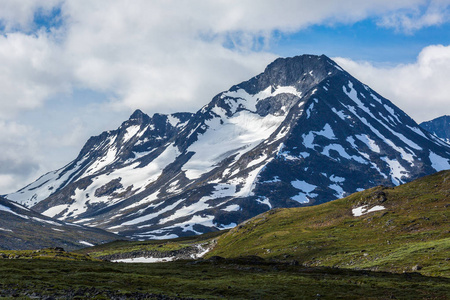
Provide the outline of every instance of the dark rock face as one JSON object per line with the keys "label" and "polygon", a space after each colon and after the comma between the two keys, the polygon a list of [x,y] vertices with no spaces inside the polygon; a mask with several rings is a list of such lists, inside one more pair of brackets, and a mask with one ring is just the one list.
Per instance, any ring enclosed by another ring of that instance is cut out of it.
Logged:
{"label": "dark rock face", "polygon": [[229,91],[233,91],[241,88],[250,94],[256,94],[270,86],[294,86],[298,92],[308,90],[322,81],[327,77],[331,76],[340,71],[336,68],[337,64],[324,55],[320,56],[305,55],[289,58],[280,58],[269,64],[263,73],[253,78],[248,81],[232,87]]}
{"label": "dark rock face", "polygon": [[164,238],[197,234],[231,227],[271,208],[313,205],[333,200],[357,191],[378,185],[393,186],[450,167],[450,146],[422,129],[406,114],[390,102],[340,68],[337,64],[325,56],[304,55],[291,58],[277,59],[266,68],[264,72],[219,94],[195,114],[183,113],[168,115],[155,114],[151,118],[138,110],[116,130],[105,132],[89,140],[76,159],[64,168],[48,174],[8,198],[22,203],[46,215],[104,229],[137,239]]}
{"label": "dark rock face", "polygon": [[107,195],[114,194],[112,193],[118,189],[123,188],[122,184],[120,183],[121,179],[120,177],[115,179],[114,179],[109,182],[106,184],[95,190],[95,194],[93,194],[97,197],[101,197]]}
{"label": "dark rock face", "polygon": [[448,143],[450,143],[450,116],[442,116],[435,119],[426,122],[422,122],[420,125],[422,128],[435,135]]}

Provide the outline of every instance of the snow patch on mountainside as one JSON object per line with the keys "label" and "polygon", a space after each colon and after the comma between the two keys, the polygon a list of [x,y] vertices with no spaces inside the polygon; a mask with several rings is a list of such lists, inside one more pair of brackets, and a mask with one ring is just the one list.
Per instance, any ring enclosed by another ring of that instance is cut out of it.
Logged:
{"label": "snow patch on mountainside", "polygon": [[33,183],[16,192],[17,193],[8,194],[7,198],[12,201],[17,202],[27,207],[31,207],[42,200],[50,196],[57,188],[65,186],[67,182],[74,174],[78,172],[80,167],[84,161],[82,160],[77,163],[73,169],[62,174],[63,168],[56,171],[50,172],[42,176],[37,180]]}
{"label": "snow patch on mountainside", "polygon": [[62,220],[71,217],[78,216],[87,211],[90,206],[98,203],[102,203],[111,206],[123,200],[119,197],[115,198],[110,195],[99,194],[98,191],[108,184],[116,180],[120,183],[120,187],[115,190],[115,194],[119,194],[126,191],[131,188],[134,193],[141,191],[146,186],[157,179],[167,165],[173,162],[180,153],[176,147],[169,145],[162,153],[149,164],[140,168],[138,162],[127,166],[123,168],[117,169],[110,173],[103,174],[96,177],[92,184],[83,189],[76,188],[74,195],[71,198],[74,202],[64,205],[60,205],[56,208],[45,211],[45,215],[55,215],[64,211],[64,214],[58,219]]}
{"label": "snow patch on mountainside", "polygon": [[269,115],[262,117],[256,114],[246,111],[241,111],[229,118],[214,118],[206,122],[208,129],[205,133],[199,136],[197,141],[187,149],[195,153],[182,169],[190,180],[198,178],[203,174],[208,172],[215,168],[222,160],[233,155],[237,155],[235,161],[244,153],[252,149],[270,136],[280,125],[285,118]]}
{"label": "snow patch on mountainside", "polygon": [[[13,211],[12,212],[11,208],[8,207],[0,204],[0,211],[4,211],[12,214],[20,216],[21,215],[19,215]],[[27,216],[26,218],[28,218]]]}
{"label": "snow patch on mountainside", "polygon": [[[291,86],[279,86],[275,87],[269,86],[264,90],[258,93],[253,95],[248,93],[243,89],[239,89],[235,91],[229,91],[222,94],[222,98],[228,97],[233,98],[240,99],[244,101],[244,106],[249,110],[256,113],[256,105],[258,101],[281,94],[285,93],[286,94],[291,94],[301,98],[302,93],[297,91],[295,87]],[[232,112],[234,113],[237,111],[235,110]]]}
{"label": "snow patch on mountainside", "polygon": [[342,145],[338,144],[332,144],[325,146],[322,152],[322,154],[331,158],[334,159],[332,155],[330,153],[331,150],[335,151],[342,157],[349,160],[354,160],[362,164],[367,164],[368,162],[364,159],[361,157],[352,155],[352,156],[348,154],[345,150]]}
{"label": "snow patch on mountainside", "polygon": [[402,123],[395,112],[393,108],[392,108],[386,104],[384,104],[384,108],[396,119],[398,123]]}
{"label": "snow patch on mountainside", "polygon": [[404,177],[409,177],[409,174],[405,168],[396,160],[392,160],[387,157],[381,157],[381,159],[385,161],[388,165],[390,169],[390,174],[392,183],[395,185],[399,185],[405,182],[406,181],[401,178]]}
{"label": "snow patch on mountainside", "polygon": [[94,244],[84,241],[78,241],[78,243],[82,244],[89,247],[96,246]]}
{"label": "snow patch on mountainside", "polygon": [[[66,225],[75,226],[79,226],[74,224],[66,223],[61,223],[51,220],[44,219],[36,216],[30,215],[25,215],[12,210],[10,207],[0,204],[0,211],[3,211],[11,214],[21,218],[22,219],[36,222],[43,223],[46,225],[58,226],[59,227]],[[11,202],[10,204],[15,206],[22,210],[24,212],[31,212],[28,209]]]}
{"label": "snow patch on mountainside", "polygon": [[330,125],[328,124],[329,123],[325,124],[323,129],[319,132],[316,132],[315,131],[316,135],[320,135],[325,137],[331,140],[334,139],[336,139],[336,137]]}
{"label": "snow patch on mountainside", "polygon": [[431,151],[430,152],[429,157],[432,164],[432,167],[437,171],[447,170],[450,169],[450,161],[438,155]]}
{"label": "snow patch on mountainside", "polygon": [[408,125],[406,125],[408,128],[417,134],[423,137],[424,138],[428,139],[425,135],[420,128],[416,127],[412,127]]}
{"label": "snow patch on mountainside", "polygon": [[159,258],[151,257],[137,257],[135,258],[121,259],[113,260],[110,262],[121,263],[150,263],[167,262],[174,261],[175,259],[175,257],[163,257]]}
{"label": "snow patch on mountainside", "polygon": [[57,205],[52,207],[41,213],[44,215],[49,217],[53,217],[64,211],[68,206],[67,204],[63,204],[61,205]]}
{"label": "snow patch on mountainside", "polygon": [[315,185],[310,184],[305,181],[300,180],[296,180],[291,182],[291,185],[295,188],[301,191],[300,193],[295,196],[291,197],[291,199],[296,201],[300,203],[308,203],[310,202],[310,198],[317,196],[317,194],[310,193],[313,191],[318,187]]}
{"label": "snow patch on mountainside", "polygon": [[[362,122],[376,135],[386,144],[399,153],[402,157],[405,160],[412,164],[414,163],[414,158],[411,150],[411,153],[407,153],[404,149],[398,146],[389,139],[383,135],[375,128],[369,123],[367,119],[358,115],[354,107],[350,106],[346,106],[353,114],[354,115]],[[392,133],[396,134],[395,132]]]}
{"label": "snow patch on mountainside", "polygon": [[140,128],[140,126],[138,125],[133,125],[135,126],[131,126],[126,129],[126,133],[124,134],[122,143],[125,143],[132,138],[139,132]]}
{"label": "snow patch on mountainside", "polygon": [[343,189],[340,185],[336,184],[331,184],[330,186],[329,184],[329,188],[335,191],[334,195],[338,198],[343,198],[345,193]]}
{"label": "snow patch on mountainside", "polygon": [[345,180],[345,178],[337,176],[336,177],[333,173],[329,179],[334,182],[339,183],[343,183]]}
{"label": "snow patch on mountainside", "polygon": [[380,122],[381,124],[393,134],[401,140],[410,147],[415,149],[418,150],[422,150],[422,147],[418,146],[417,144],[413,142],[409,139],[407,138],[402,134],[393,130],[386,125],[382,122]]}
{"label": "snow patch on mountainside", "polygon": [[6,206],[0,204],[0,211],[4,211],[17,216],[24,219],[31,219],[28,216],[20,214],[15,212],[10,208]]}
{"label": "snow patch on mountainside", "polygon": [[268,209],[272,209],[272,204],[271,204],[269,199],[265,197],[262,197],[262,199],[257,199],[256,201],[261,204],[267,205],[270,208]]}
{"label": "snow patch on mountainside", "polygon": [[352,209],[352,214],[356,217],[358,217],[371,212],[380,211],[385,209],[385,207],[380,205],[377,205],[369,209],[367,209],[368,205],[363,205],[365,206],[362,206]]}
{"label": "snow patch on mountainside", "polygon": [[247,168],[250,168],[261,163],[262,162],[263,162],[268,159],[268,156],[266,155],[262,155],[261,157],[250,162],[247,166]]}
{"label": "snow patch on mountainside", "polygon": [[236,211],[239,211],[240,207],[240,206],[236,204],[231,204],[233,205],[230,205],[224,208],[221,209],[228,212]]}
{"label": "snow patch on mountainside", "polygon": [[[196,231],[194,228],[195,225],[200,225],[213,228],[215,225],[213,221],[214,220],[214,216],[210,215],[193,215],[189,220],[179,223],[175,225],[166,227],[160,232],[159,233],[167,232],[174,229],[181,228],[183,233],[184,232],[193,232],[196,234],[201,234],[201,232]],[[155,233],[151,232],[149,233],[149,237],[152,236],[152,238],[157,238],[151,235]],[[157,237],[158,240],[161,237]]]}
{"label": "snow patch on mountainside", "polygon": [[172,115],[167,115],[168,122],[174,127],[175,127],[179,126],[181,121],[180,120],[180,119]]}
{"label": "snow patch on mountainside", "polygon": [[314,149],[318,145],[314,143],[314,140],[316,136],[322,136],[330,140],[332,140],[336,139],[335,135],[330,125],[328,123],[326,124],[325,124],[323,129],[319,131],[310,131],[309,133],[305,134],[302,135],[303,143],[306,148]]}
{"label": "snow patch on mountainside", "polygon": [[376,142],[370,138],[367,134],[363,134],[361,135],[355,135],[356,138],[367,145],[371,151],[378,153],[380,153],[380,149]]}
{"label": "snow patch on mountainside", "polygon": [[113,145],[114,141],[113,139],[110,139],[109,147],[108,151],[105,156],[98,160],[90,166],[90,168],[85,172],[83,177],[89,176],[101,170],[105,167],[109,165],[116,160],[117,156],[116,154],[117,154],[118,149]]}
{"label": "snow patch on mountainside", "polygon": [[[115,229],[124,226],[133,225],[143,223],[153,219],[164,213],[173,209],[183,202],[184,199],[181,199],[170,205],[169,205],[162,209],[155,212],[156,213],[145,214],[142,216],[123,223],[120,225],[109,228],[111,229]],[[149,226],[143,225],[140,228],[148,227]],[[145,213],[141,210],[141,214]]]}

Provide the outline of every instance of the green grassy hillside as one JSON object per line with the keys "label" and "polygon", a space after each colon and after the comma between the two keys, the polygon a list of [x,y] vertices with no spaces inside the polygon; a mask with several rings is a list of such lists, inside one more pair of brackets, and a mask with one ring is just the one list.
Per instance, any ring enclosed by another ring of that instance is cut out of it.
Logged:
{"label": "green grassy hillside", "polygon": [[[206,256],[236,257],[250,255],[256,255],[264,258],[296,261],[306,266],[322,266],[395,272],[405,272],[417,271],[424,275],[450,277],[450,171],[443,171],[394,188],[376,187],[341,199],[317,206],[301,208],[276,209],[260,215],[240,225],[218,238],[217,246]],[[366,209],[383,206],[383,210],[367,213],[360,216],[354,216],[351,210],[365,205]]]}
{"label": "green grassy hillside", "polygon": [[56,247],[57,248],[48,248],[37,250],[0,250],[0,259],[5,259],[12,260],[10,259],[29,260],[52,260],[75,261],[100,261],[87,255],[69,252],[64,251],[64,249]]}

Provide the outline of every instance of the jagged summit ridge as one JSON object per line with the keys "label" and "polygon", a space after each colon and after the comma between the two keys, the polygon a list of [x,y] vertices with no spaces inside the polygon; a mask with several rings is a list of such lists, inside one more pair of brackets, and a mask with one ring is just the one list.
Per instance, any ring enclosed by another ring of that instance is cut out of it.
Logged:
{"label": "jagged summit ridge", "polygon": [[149,116],[144,113],[139,109],[137,109],[137,111],[136,109],[130,117],[129,120],[145,120],[143,119],[148,120],[149,118]]}
{"label": "jagged summit ridge", "polygon": [[232,227],[249,218],[274,207],[289,207],[322,203],[377,185],[396,185],[449,167],[450,147],[418,126],[412,119],[389,101],[347,73],[326,56],[303,55],[298,57],[278,59],[268,66],[264,72],[217,95],[206,105],[194,114],[184,113],[165,115],[156,114],[147,119],[141,111],[137,111],[117,129],[90,139],[78,157],[72,163],[8,197],[49,216],[105,229],[135,238],[164,238],[189,235]]}
{"label": "jagged summit ridge", "polygon": [[117,168],[117,166],[123,166],[138,162],[146,163],[144,157],[154,149],[163,145],[176,134],[185,125],[187,121],[192,115],[191,113],[178,113],[170,115],[156,114],[150,117],[137,109],[118,129],[110,131],[106,131],[97,136],[91,137],[83,147],[76,159],[60,169],[52,172],[47,173],[34,182],[15,193],[7,196],[10,200],[16,201],[30,207],[34,206],[42,200],[59,191],[68,185],[78,180],[86,178],[85,181],[94,174],[111,171]]}
{"label": "jagged summit ridge", "polygon": [[343,71],[339,66],[325,55],[318,56],[312,55],[303,55],[289,58],[279,58],[267,66],[264,72],[245,82],[232,87],[230,91],[236,90],[240,88],[244,89],[248,94],[256,94],[270,86],[290,86],[295,87],[297,91],[303,91],[314,83],[317,84],[327,77]]}

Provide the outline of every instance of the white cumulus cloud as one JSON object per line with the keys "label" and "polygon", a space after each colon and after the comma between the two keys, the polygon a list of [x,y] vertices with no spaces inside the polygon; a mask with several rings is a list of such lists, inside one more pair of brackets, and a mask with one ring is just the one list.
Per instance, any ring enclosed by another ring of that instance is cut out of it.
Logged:
{"label": "white cumulus cloud", "polygon": [[450,19],[450,0],[433,0],[429,1],[425,1],[422,5],[417,6],[413,6],[395,11],[384,16],[381,19],[378,23],[381,26],[389,28],[394,28],[398,31],[402,31],[407,33],[411,33],[422,28],[431,26],[440,25],[449,21]]}
{"label": "white cumulus cloud", "polygon": [[8,191],[10,192],[23,186],[23,183],[34,179],[38,174],[35,172],[39,171],[39,162],[42,158],[37,153],[37,144],[33,137],[36,133],[36,132],[33,128],[19,124],[13,121],[0,121],[0,139],[1,143],[0,168],[0,191]]}
{"label": "white cumulus cloud", "polygon": [[51,14],[52,10],[60,5],[61,1],[62,0],[2,0],[0,4],[0,25],[5,28],[4,31],[9,32],[19,30],[27,31],[27,32],[36,28],[34,21],[36,15],[46,16]]}
{"label": "white cumulus cloud", "polygon": [[29,35],[17,32],[0,37],[0,117],[10,117],[20,111],[33,109],[39,107],[52,96],[58,93],[70,91],[70,72],[65,66],[65,61],[58,47],[54,45],[53,38],[43,31],[39,31],[36,35]]}
{"label": "white cumulus cloud", "polygon": [[347,58],[334,58],[336,62],[354,76],[371,87],[385,97],[389,99],[418,122],[429,120],[445,114],[450,114],[450,86],[447,81],[450,77],[450,46],[436,45],[432,45],[423,49],[418,56],[416,62],[409,64],[402,64],[390,67],[383,67],[377,66],[369,62],[354,61]]}

